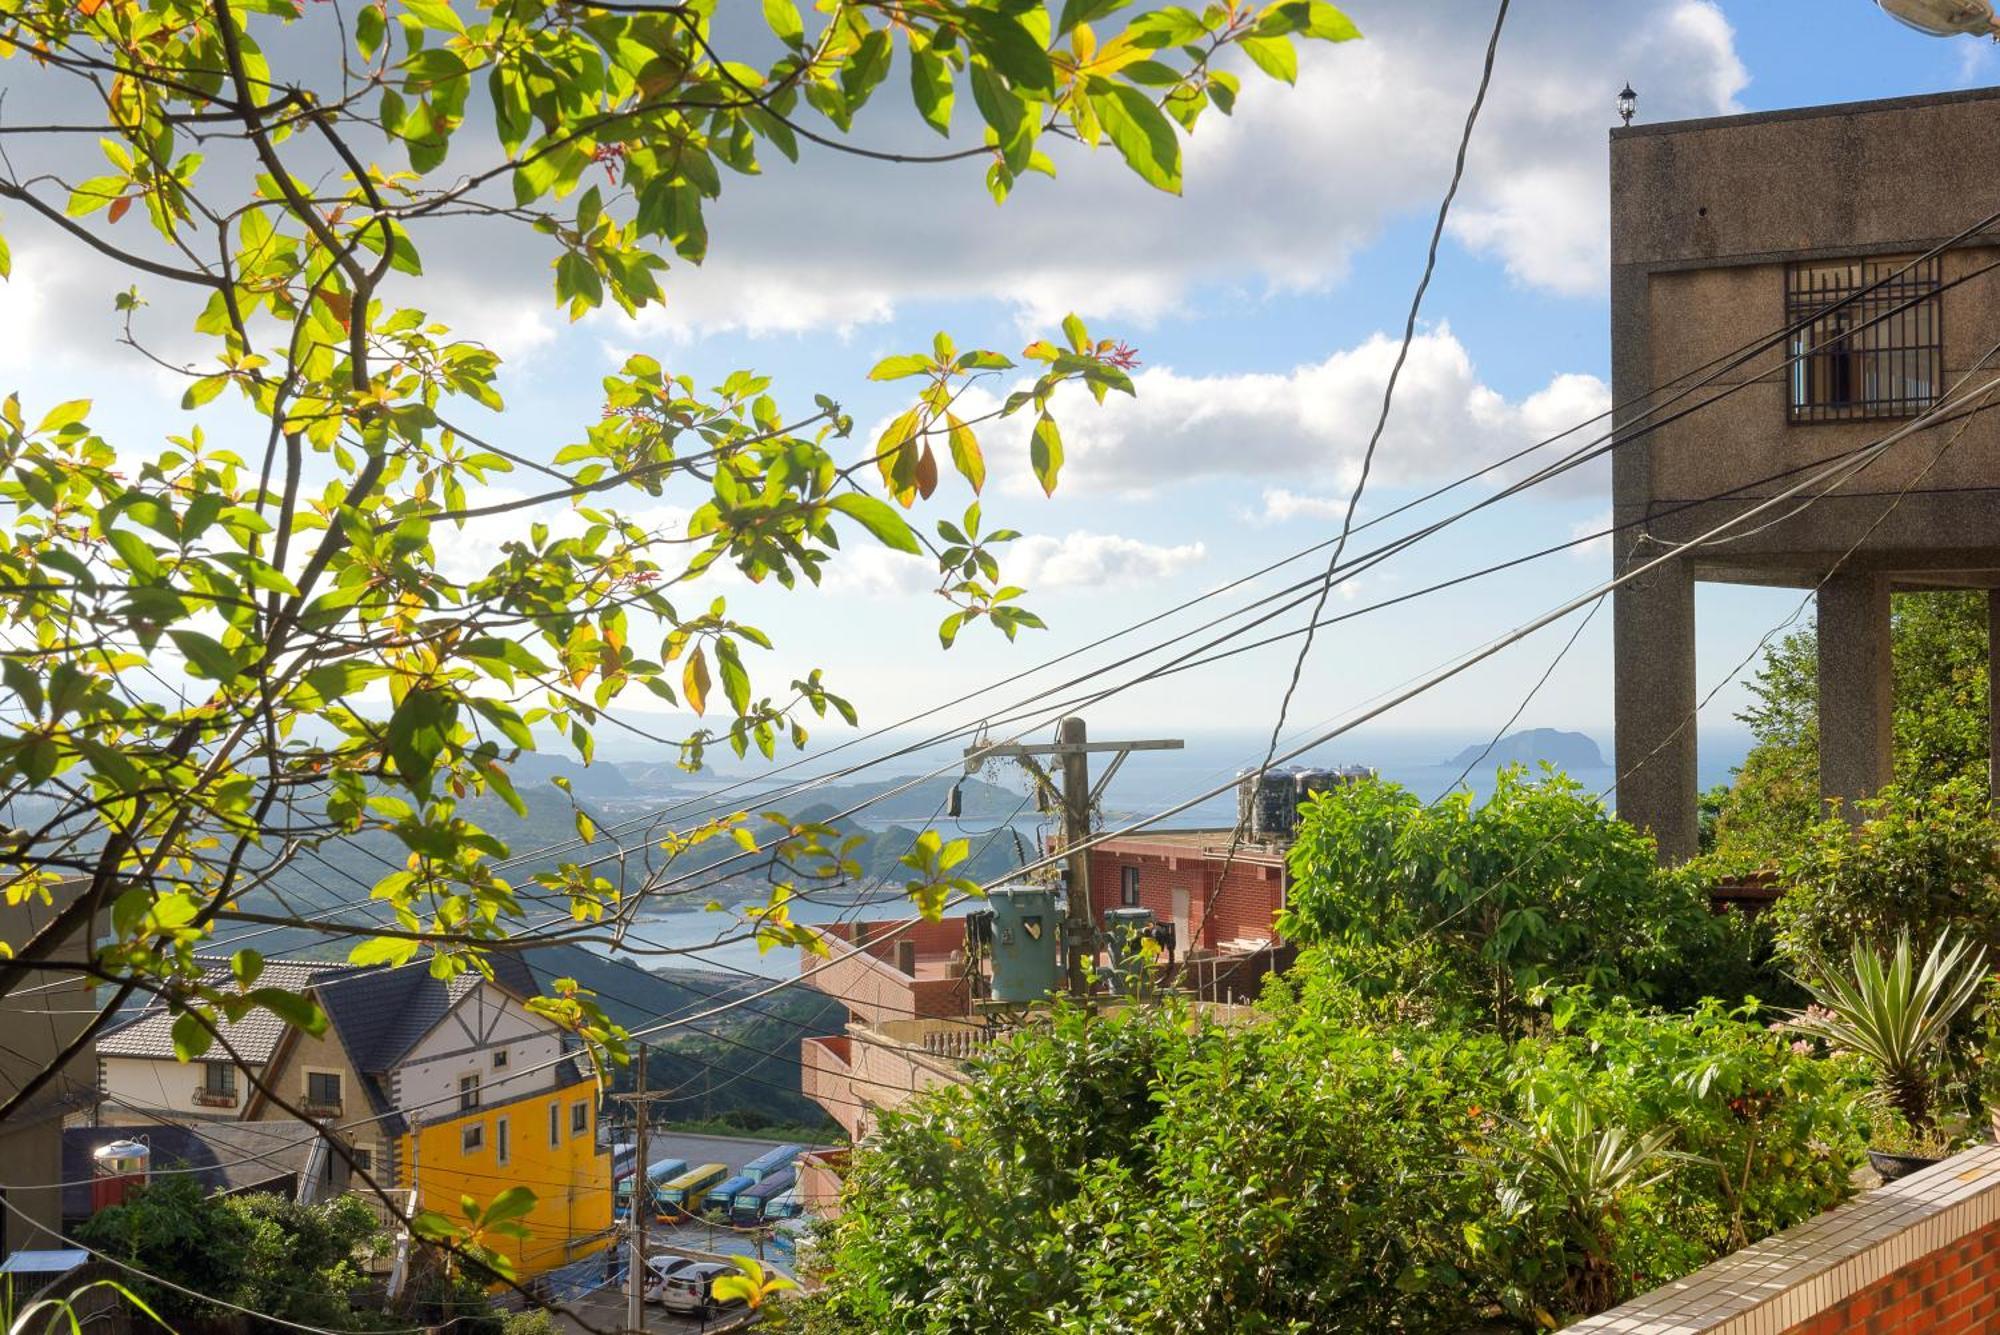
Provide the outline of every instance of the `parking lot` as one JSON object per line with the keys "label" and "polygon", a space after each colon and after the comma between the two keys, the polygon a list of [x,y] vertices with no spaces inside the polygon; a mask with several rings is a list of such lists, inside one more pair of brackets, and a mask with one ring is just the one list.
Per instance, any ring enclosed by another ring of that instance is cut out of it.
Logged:
{"label": "parking lot", "polygon": [[[680,1252],[705,1257],[747,1256],[757,1258],[788,1276],[791,1269],[790,1256],[771,1244],[769,1230],[740,1230],[704,1220],[667,1226],[655,1223],[647,1229],[647,1252]],[[733,1171],[784,1142],[767,1140],[655,1132],[648,1136],[647,1159],[679,1158],[691,1163],[725,1163]],[[627,1301],[621,1281],[566,1306],[562,1327],[570,1332],[626,1330]],[[646,1307],[646,1331],[668,1335],[715,1334],[742,1326],[746,1315],[735,1311],[704,1320],[668,1312],[656,1305]]]}

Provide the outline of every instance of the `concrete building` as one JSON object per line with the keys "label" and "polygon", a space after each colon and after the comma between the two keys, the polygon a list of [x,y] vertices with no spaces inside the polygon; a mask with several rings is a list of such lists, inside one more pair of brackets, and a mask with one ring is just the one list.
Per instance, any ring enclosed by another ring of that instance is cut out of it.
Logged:
{"label": "concrete building", "polygon": [[[1618,442],[1613,467],[1616,568],[1621,574],[1669,557],[1616,592],[1616,741],[1620,814],[1653,831],[1665,860],[1687,858],[1697,847],[1695,586],[1703,580],[1817,590],[1822,794],[1841,803],[1870,794],[1891,779],[1891,598],[1905,590],[1995,589],[2000,572],[2000,413],[1955,415],[2000,367],[2000,232],[1989,231],[1913,264],[1994,209],[2000,172],[2000,88],[1941,95],[1617,129],[1610,134],[1613,374]],[[1809,476],[1814,486],[1698,546],[1693,541]],[[1921,425],[1866,464],[1852,453],[1922,419]],[[1836,480],[1817,471],[1845,458],[1858,465]]]}
{"label": "concrete building", "polygon": [[[0,1258],[23,1248],[52,1248],[62,1245],[55,1235],[62,1228],[63,1129],[64,1117],[87,1109],[95,1097],[95,1062],[90,1043],[85,1043],[42,1089],[0,1124],[0,1183],[4,1183],[6,1207],[0,1209]],[[96,999],[89,980],[81,975],[53,972],[0,1000],[0,1026],[7,1034],[0,1046],[0,1087],[12,1092],[53,1064],[85,1028]],[[30,898],[18,904],[0,903],[0,940],[17,945],[31,939],[68,901],[60,890],[49,904]],[[74,958],[76,952],[60,951],[57,955]]]}

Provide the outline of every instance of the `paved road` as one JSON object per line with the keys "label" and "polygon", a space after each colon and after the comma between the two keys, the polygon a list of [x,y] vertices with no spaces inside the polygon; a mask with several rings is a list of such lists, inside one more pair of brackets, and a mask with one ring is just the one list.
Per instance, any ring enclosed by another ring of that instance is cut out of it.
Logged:
{"label": "paved road", "polygon": [[[603,1291],[567,1308],[558,1325],[568,1335],[587,1335],[587,1331],[622,1331],[626,1329],[627,1303],[623,1292]],[[737,1315],[716,1318],[705,1324],[699,1319],[670,1313],[657,1306],[648,1306],[645,1315],[645,1331],[650,1335],[716,1335],[726,1330],[735,1329],[743,1318]]]}

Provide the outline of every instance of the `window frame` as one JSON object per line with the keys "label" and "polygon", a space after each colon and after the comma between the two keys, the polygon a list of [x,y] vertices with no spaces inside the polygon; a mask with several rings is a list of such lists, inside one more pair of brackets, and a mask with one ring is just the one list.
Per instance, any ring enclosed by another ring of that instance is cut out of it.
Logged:
{"label": "window frame", "polygon": [[511,1126],[509,1117],[501,1116],[494,1120],[495,1139],[495,1165],[504,1166],[511,1161]]}
{"label": "window frame", "polygon": [[[1784,266],[1785,323],[1788,330],[1784,399],[1787,424],[1797,426],[1912,419],[1934,409],[1943,396],[1946,371],[1942,260],[1939,256],[1891,255],[1798,261]],[[1862,338],[1880,340],[1879,345],[1854,344]],[[1834,381],[1848,385],[1845,391],[1829,387]]]}
{"label": "window frame", "polygon": [[509,1053],[506,1048],[498,1048],[492,1054],[491,1066],[495,1070],[508,1069]]}
{"label": "window frame", "polygon": [[587,1134],[590,1129],[589,1100],[579,1100],[571,1103],[570,1116],[570,1134],[571,1138]]}
{"label": "window frame", "polygon": [[480,1073],[473,1072],[459,1076],[457,1083],[459,1103],[459,1112],[463,1114],[477,1111],[481,1104],[482,1082]]}
{"label": "window frame", "polygon": [[206,1062],[202,1092],[215,1097],[227,1097],[233,1100],[237,1096],[236,1071],[234,1062]]}
{"label": "window frame", "polygon": [[1136,907],[1140,905],[1140,870],[1136,865],[1121,865],[1120,892],[1122,907]]}
{"label": "window frame", "polygon": [[562,1145],[562,1105],[560,1100],[552,1100],[548,1108],[549,1118],[549,1143],[552,1149]]}
{"label": "window frame", "polygon": [[[344,1108],[344,1081],[340,1072],[321,1069],[309,1068],[304,1071],[304,1103],[314,1107],[340,1109]],[[315,1086],[321,1082],[330,1082],[332,1098],[320,1097],[315,1094]]]}
{"label": "window frame", "polygon": [[461,1156],[485,1152],[485,1124],[483,1120],[468,1123],[461,1128]]}

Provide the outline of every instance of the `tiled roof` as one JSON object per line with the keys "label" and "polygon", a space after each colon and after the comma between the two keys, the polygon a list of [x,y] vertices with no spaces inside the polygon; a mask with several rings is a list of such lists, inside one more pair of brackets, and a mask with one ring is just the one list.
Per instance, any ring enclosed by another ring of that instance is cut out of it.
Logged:
{"label": "tiled roof", "polygon": [[[356,1070],[371,1076],[387,1073],[438,1024],[454,1005],[476,987],[483,976],[469,971],[441,983],[422,964],[392,969],[354,971],[348,976],[327,981],[319,989],[319,997]],[[496,952],[487,957],[498,986],[523,999],[537,995],[539,989],[530,970],[516,952]]]}
{"label": "tiled roof", "polygon": [[[162,1003],[154,1002],[132,1018],[106,1029],[95,1041],[98,1057],[174,1060],[176,1055],[171,1032],[174,1018]],[[270,1011],[258,1008],[236,1022],[221,1021],[218,1032],[244,1061],[260,1065],[269,1061],[288,1025]],[[352,967],[327,961],[267,960],[256,985],[298,991],[322,980],[356,972]],[[227,959],[205,958],[205,981],[217,985],[228,985],[232,977]],[[211,1048],[203,1060],[225,1062],[231,1059],[220,1042]]]}

